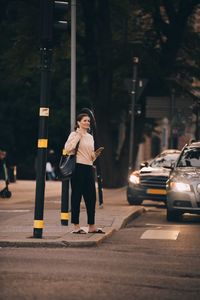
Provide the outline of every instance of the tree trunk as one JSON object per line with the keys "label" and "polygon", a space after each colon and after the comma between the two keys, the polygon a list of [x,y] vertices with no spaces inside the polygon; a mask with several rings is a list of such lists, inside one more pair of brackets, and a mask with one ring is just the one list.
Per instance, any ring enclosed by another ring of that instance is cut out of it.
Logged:
{"label": "tree trunk", "polygon": [[97,124],[97,130],[99,146],[104,146],[105,149],[100,160],[100,163],[102,171],[103,183],[104,187],[114,187],[122,185],[122,177],[120,178],[119,174],[120,170],[115,165],[113,146],[114,142],[113,140],[110,120],[113,112],[112,107],[112,37],[110,21],[110,8],[108,0],[90,0],[81,1],[84,15],[85,27],[85,51],[88,68],[88,77],[90,98],[94,108]]}
{"label": "tree trunk", "polygon": [[[114,103],[114,99],[112,99],[113,62],[112,40],[110,8],[110,1],[106,0],[81,0],[85,27],[85,53],[88,70],[89,96],[94,110],[97,123],[97,131],[99,146],[104,146],[105,148],[100,159],[100,164],[102,172],[103,182],[103,186],[111,188],[123,186],[127,183],[128,167],[129,135],[127,128],[126,130],[126,136],[119,160],[116,160],[116,144],[118,137],[116,133],[118,130],[120,119],[114,126],[111,121],[115,112]],[[134,155],[136,152],[136,138],[134,144]],[[113,119],[117,119],[115,115]]]}

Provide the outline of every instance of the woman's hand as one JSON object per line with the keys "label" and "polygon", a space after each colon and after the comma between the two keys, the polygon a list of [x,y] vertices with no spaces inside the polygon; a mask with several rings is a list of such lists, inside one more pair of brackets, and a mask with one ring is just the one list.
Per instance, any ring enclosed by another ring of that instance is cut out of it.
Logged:
{"label": "woman's hand", "polygon": [[79,128],[77,128],[76,130],[76,134],[77,132],[80,136],[81,138],[83,134],[83,133],[81,129]]}

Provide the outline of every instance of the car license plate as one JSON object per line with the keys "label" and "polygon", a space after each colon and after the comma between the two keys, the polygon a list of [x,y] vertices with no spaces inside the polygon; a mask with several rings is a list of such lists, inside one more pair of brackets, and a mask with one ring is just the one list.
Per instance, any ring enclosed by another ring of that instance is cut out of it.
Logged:
{"label": "car license plate", "polygon": [[166,194],[166,190],[162,189],[147,189],[147,193],[150,194],[167,195]]}

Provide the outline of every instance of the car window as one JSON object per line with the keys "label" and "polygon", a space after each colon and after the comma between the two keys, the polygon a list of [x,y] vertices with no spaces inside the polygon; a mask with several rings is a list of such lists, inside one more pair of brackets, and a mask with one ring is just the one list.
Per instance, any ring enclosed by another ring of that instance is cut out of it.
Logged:
{"label": "car window", "polygon": [[198,148],[194,149],[185,149],[185,150],[181,156],[179,161],[177,165],[179,167],[200,167],[200,149]]}
{"label": "car window", "polygon": [[155,159],[151,161],[150,166],[155,168],[156,167],[170,167],[172,163],[176,161],[179,155],[179,153],[175,153],[171,154],[167,154],[160,156],[156,157]]}

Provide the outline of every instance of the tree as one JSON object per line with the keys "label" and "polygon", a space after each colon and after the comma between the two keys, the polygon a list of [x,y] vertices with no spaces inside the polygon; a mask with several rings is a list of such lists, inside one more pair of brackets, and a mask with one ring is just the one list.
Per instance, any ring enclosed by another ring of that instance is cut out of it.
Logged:
{"label": "tree", "polygon": [[[3,1],[1,8],[0,31],[2,42],[0,45],[0,89],[1,93],[0,102],[0,124],[1,128],[0,135],[0,147],[6,150],[14,162],[18,167],[18,174],[19,178],[34,178],[35,174],[34,165],[37,149],[38,119],[40,91],[40,54],[39,50],[40,46],[40,4],[38,0],[25,1]],[[57,156],[60,154],[65,139],[68,133],[66,129],[69,125],[69,80],[70,76],[69,67],[69,52],[66,48],[66,33],[61,36],[55,31],[54,40],[56,44],[54,45],[53,70],[52,91],[50,107],[49,130],[49,147],[55,149]]]}
{"label": "tree", "polygon": [[[100,126],[99,139],[106,149],[102,162],[103,173],[107,175],[103,178],[106,186],[117,186],[126,182],[127,168],[127,153],[126,149],[128,141],[126,140],[122,159],[119,164],[116,164],[114,157],[115,150],[113,149],[116,145],[113,139],[114,134],[111,121],[115,118],[115,126],[117,126],[115,107],[122,111],[122,101],[126,102],[125,106],[127,111],[128,103],[128,99],[123,90],[121,82],[121,76],[130,74],[133,53],[140,53],[141,61],[140,69],[142,77],[148,77],[157,87],[161,82],[163,90],[163,85],[168,86],[168,80],[178,82],[177,78],[187,70],[190,75],[194,70],[189,63],[189,59],[184,62],[187,52],[189,31],[188,22],[189,18],[197,6],[200,1],[148,1],[136,1],[132,2],[126,1],[122,3],[119,1],[95,0],[97,1],[81,1],[81,5],[83,12],[83,19],[85,26],[85,42],[84,47],[86,55],[89,92],[90,99],[94,106],[98,122]],[[123,99],[117,103],[114,95],[121,89]],[[139,117],[136,127],[138,131],[142,130],[141,119]],[[121,20],[121,29],[117,28],[116,20]],[[140,136],[136,134],[137,140],[135,141],[136,147]],[[128,72],[123,72],[123,65],[127,68]],[[115,21],[111,18],[115,14]]]}
{"label": "tree", "polygon": [[[94,109],[97,120],[99,140],[99,144],[105,147],[101,162],[104,186],[109,187],[116,187],[124,185],[127,179],[128,165],[129,133],[129,108],[131,99],[130,94],[125,88],[124,79],[132,77],[132,56],[140,54],[139,78],[149,78],[149,88],[154,92],[169,92],[169,81],[176,85],[181,93],[191,92],[191,77],[199,78],[199,36],[193,32],[189,21],[199,2],[194,0],[149,0],[123,0],[77,0],[77,111],[86,106]],[[34,178],[34,160],[36,153],[40,83],[40,60],[39,49],[40,45],[39,26],[39,1],[35,0],[26,1],[22,0],[10,1],[2,0],[0,16],[0,32],[1,36],[0,53],[0,107],[0,146],[10,152],[15,149],[15,156],[20,167],[19,174],[21,178]],[[58,158],[70,128],[69,120],[70,56],[70,33],[60,34],[54,32],[55,43],[54,48],[52,80],[52,92],[50,104],[49,137],[49,147],[54,149]],[[145,117],[144,111],[145,93],[139,98],[142,105],[142,113],[136,117],[136,127],[134,146],[134,157],[136,157],[137,145],[143,136]],[[119,124],[126,135],[119,147]],[[116,161],[116,152],[120,147],[120,157]],[[163,86],[159,91],[158,86]]]}

